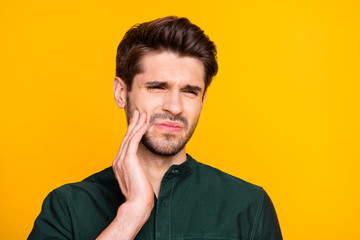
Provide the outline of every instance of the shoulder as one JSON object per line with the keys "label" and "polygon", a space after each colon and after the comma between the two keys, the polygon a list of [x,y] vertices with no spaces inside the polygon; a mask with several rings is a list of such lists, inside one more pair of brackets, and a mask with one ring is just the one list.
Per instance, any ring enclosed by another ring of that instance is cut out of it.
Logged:
{"label": "shoulder", "polygon": [[[243,235],[251,236],[249,239],[281,239],[281,233],[274,207],[268,195],[264,189],[259,186],[224,172],[216,168],[197,162],[196,166],[193,170],[190,178],[192,183],[187,186],[187,191],[192,193],[192,198],[202,203],[202,209],[204,205],[206,208],[219,213],[219,222],[226,222],[228,226],[225,228],[236,229],[240,226]],[[229,218],[234,220],[229,222]],[[205,198],[207,201],[203,201]]]}
{"label": "shoulder", "polygon": [[238,187],[243,188],[244,188],[255,191],[261,191],[262,187],[261,187],[237,177],[229,174],[211,166],[204,164],[199,162],[198,165],[199,172],[206,175],[208,180],[214,183],[222,183],[229,184],[230,186],[238,188]]}
{"label": "shoulder", "polygon": [[122,195],[111,168],[106,169],[87,178],[80,182],[67,184],[53,190],[45,199],[43,203],[41,212],[36,220],[31,234],[28,239],[56,239],[63,239],[64,235],[68,239],[93,239],[100,234],[103,229],[114,219],[117,209],[120,204],[124,199]]}
{"label": "shoulder", "polygon": [[120,190],[113,172],[111,166],[101,171],[90,176],[79,182],[69,183],[57,188],[53,192],[53,194],[57,195],[60,200],[68,201],[84,200],[87,198],[91,198],[95,196],[103,195],[105,196],[109,195],[113,195],[114,193],[119,194]]}
{"label": "shoulder", "polygon": [[246,200],[253,203],[257,202],[258,203],[262,201],[266,197],[266,193],[263,188],[259,186],[224,172],[218,169],[202,163],[198,163],[198,167],[197,170],[201,176],[201,178],[209,184],[209,186],[218,192],[220,192],[225,195],[230,199],[234,198]]}

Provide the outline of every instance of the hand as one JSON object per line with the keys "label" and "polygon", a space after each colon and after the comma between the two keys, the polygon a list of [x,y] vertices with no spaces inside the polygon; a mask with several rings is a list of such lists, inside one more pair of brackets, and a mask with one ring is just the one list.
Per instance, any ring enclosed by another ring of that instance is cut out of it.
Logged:
{"label": "hand", "polygon": [[113,162],[113,170],[123,195],[125,196],[126,201],[119,208],[116,217],[108,227],[98,236],[97,240],[111,240],[118,239],[125,240],[134,239],[138,232],[145,223],[149,217],[154,204],[154,195],[151,183],[148,180],[141,165],[137,154],[138,146],[142,137],[148,129],[148,125],[146,122],[146,113],[139,114],[138,110],[135,110],[132,117],[126,134],[123,140],[118,154]]}
{"label": "hand", "polygon": [[139,114],[138,110],[135,110],[129,124],[127,132],[123,140],[118,154],[113,163],[113,170],[122,192],[126,199],[127,204],[128,203],[140,204],[138,206],[142,207],[141,204],[150,205],[152,210],[154,199],[154,193],[151,185],[144,172],[137,155],[138,146],[142,137],[148,129],[148,125],[146,122],[146,114],[144,113]]}

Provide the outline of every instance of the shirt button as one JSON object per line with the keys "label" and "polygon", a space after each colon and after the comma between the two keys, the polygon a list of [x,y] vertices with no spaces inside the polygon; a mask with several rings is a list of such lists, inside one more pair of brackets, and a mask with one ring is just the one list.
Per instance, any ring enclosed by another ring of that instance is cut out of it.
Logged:
{"label": "shirt button", "polygon": [[162,203],[162,208],[165,208],[166,206],[166,202],[164,200]]}
{"label": "shirt button", "polygon": [[171,171],[173,172],[172,173],[174,174],[178,174],[179,172],[179,170],[175,169]]}

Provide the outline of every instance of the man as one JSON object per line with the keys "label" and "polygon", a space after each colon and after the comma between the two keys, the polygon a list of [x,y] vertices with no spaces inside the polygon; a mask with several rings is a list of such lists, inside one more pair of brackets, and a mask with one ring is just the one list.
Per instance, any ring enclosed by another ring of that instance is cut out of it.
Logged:
{"label": "man", "polygon": [[198,162],[186,154],[185,146],[195,129],[206,95],[206,90],[217,71],[216,50],[215,46],[199,27],[189,22],[186,18],[167,17],[135,26],[128,31],[119,45],[116,60],[116,76],[114,82],[114,94],[117,105],[125,110],[128,123],[128,128],[113,166],[80,182],[63,186],[50,193],[44,201],[42,210],[28,239],[268,239],[282,239],[276,213],[269,197],[263,189]]}

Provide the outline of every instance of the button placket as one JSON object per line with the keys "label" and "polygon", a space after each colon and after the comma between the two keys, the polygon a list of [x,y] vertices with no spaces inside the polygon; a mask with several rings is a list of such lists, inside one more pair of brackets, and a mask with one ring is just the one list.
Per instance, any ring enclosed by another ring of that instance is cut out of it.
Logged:
{"label": "button placket", "polygon": [[[170,202],[173,189],[175,181],[175,178],[164,178],[162,182],[159,194],[158,201],[158,205],[156,210],[155,229],[155,239],[169,239],[170,235],[171,213],[170,207],[171,203]],[[172,173],[172,171],[170,171],[170,176]]]}
{"label": "button placket", "polygon": [[163,210],[166,206],[166,202],[167,201],[163,200],[161,206]]}

